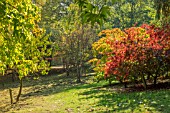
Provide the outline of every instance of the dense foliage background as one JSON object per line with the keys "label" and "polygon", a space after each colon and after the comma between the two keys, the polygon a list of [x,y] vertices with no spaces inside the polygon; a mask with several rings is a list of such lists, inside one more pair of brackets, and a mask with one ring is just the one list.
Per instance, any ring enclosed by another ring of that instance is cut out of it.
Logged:
{"label": "dense foliage background", "polygon": [[121,81],[120,82],[125,84],[125,88],[127,82],[131,82],[142,81],[146,89],[148,81],[153,81],[155,87],[157,82],[161,77],[169,77],[170,49],[170,24],[169,26],[170,18],[170,0],[1,0],[0,3],[0,53],[0,75],[5,76],[12,74],[13,77],[19,78],[20,82],[20,89],[16,101],[18,103],[22,88],[22,80],[27,76],[35,76],[48,73],[51,66],[62,66],[68,77],[72,72],[75,74],[77,82],[81,82],[81,77],[94,70],[96,74],[96,80],[99,81],[104,79],[109,80],[110,85],[113,80]]}

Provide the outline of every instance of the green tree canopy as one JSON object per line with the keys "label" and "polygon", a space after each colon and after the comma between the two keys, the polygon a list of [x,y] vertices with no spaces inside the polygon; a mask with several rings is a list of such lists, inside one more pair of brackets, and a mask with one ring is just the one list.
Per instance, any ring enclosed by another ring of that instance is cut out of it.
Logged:
{"label": "green tree canopy", "polygon": [[49,55],[51,49],[47,50],[47,45],[49,45],[48,36],[45,36],[44,33],[45,31],[39,27],[37,23],[39,22],[40,18],[40,11],[38,7],[36,5],[32,4],[31,0],[13,0],[15,1],[7,0],[1,0],[0,3],[0,11],[1,9],[0,18],[0,32],[1,30],[0,37],[0,74],[5,74],[9,69],[14,71],[18,74],[20,79],[25,76],[26,76],[31,73],[37,72],[41,70],[41,71],[48,68],[46,68],[47,64],[44,58]]}

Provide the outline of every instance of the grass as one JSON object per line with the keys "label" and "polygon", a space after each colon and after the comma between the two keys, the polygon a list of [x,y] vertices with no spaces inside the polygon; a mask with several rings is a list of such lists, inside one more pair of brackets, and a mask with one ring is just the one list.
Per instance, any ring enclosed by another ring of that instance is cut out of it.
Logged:
{"label": "grass", "polygon": [[168,89],[151,91],[137,92],[129,92],[131,93],[123,92],[117,92],[117,88],[122,87],[122,86],[103,87],[108,83],[104,81],[97,83],[93,83],[93,76],[82,77],[83,83],[79,84],[75,83],[75,77],[73,76],[68,77],[63,74],[59,75],[47,76],[42,77],[37,80],[29,79],[24,80],[24,86],[21,98],[18,104],[10,105],[9,93],[8,88],[12,88],[14,97],[16,97],[18,90],[18,83],[10,83],[12,82],[6,83],[4,86],[0,85],[0,112],[15,113],[86,113],[90,112],[97,113],[169,113],[170,109],[170,90]]}

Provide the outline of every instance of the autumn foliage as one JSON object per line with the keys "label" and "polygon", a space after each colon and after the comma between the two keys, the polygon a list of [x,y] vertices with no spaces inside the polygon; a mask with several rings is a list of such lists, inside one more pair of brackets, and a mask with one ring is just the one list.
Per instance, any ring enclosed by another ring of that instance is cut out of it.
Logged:
{"label": "autumn foliage", "polygon": [[[102,58],[104,55],[105,57],[105,61],[102,66],[100,70],[96,70],[99,72],[103,72],[104,74],[103,73],[104,78],[114,78],[122,82],[126,82],[128,80],[132,80],[134,81],[138,79],[142,79],[146,88],[146,77],[150,78],[148,79],[153,79],[155,85],[157,79],[160,75],[164,75],[165,73],[169,71],[170,47],[170,26],[168,25],[165,26],[161,28],[156,27],[153,25],[150,25],[144,24],[140,27],[133,27],[126,29],[123,31],[117,28],[110,30],[104,30],[98,35],[102,35],[105,40],[104,44],[109,48],[106,48],[106,46],[102,49],[98,50],[99,46],[96,46],[96,43],[100,43],[101,39],[97,42],[93,44],[93,51],[97,51],[103,56],[99,58],[95,62],[96,67],[98,67],[100,63],[96,63],[98,62],[102,62]],[[105,52],[104,53],[105,50],[110,50]]]}

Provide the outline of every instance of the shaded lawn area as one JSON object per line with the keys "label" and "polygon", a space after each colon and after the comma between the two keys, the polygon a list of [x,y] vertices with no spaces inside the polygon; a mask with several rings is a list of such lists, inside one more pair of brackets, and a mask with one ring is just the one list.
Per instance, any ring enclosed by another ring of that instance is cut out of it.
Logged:
{"label": "shaded lawn area", "polygon": [[79,84],[76,83],[76,78],[72,75],[68,77],[64,74],[56,75],[44,76],[40,77],[37,81],[29,78],[24,80],[24,86],[21,98],[19,104],[10,105],[9,93],[8,88],[12,88],[15,99],[18,91],[18,83],[11,82],[4,84],[4,86],[0,84],[0,112],[19,113],[49,113],[53,112],[60,113],[86,113],[90,112],[99,113],[169,113],[170,109],[170,89],[164,89],[152,91],[122,92],[116,90],[120,88],[123,89],[121,85],[116,85],[109,87],[102,87],[106,86],[107,82],[103,81],[98,83],[93,83],[93,76],[82,77],[83,82]]}

